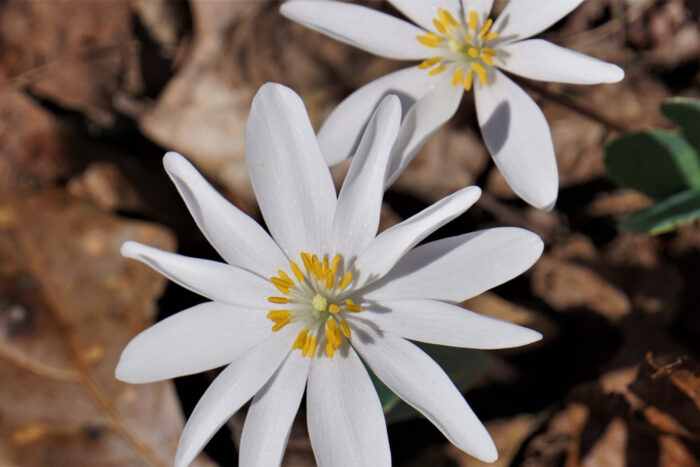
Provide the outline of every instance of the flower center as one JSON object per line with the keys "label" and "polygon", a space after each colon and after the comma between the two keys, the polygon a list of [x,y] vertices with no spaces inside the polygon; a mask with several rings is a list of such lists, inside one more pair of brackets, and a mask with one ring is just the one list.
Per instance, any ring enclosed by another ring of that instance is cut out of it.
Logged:
{"label": "flower center", "polygon": [[430,69],[429,75],[436,75],[450,68],[452,72],[452,86],[463,85],[468,92],[472,88],[475,73],[479,78],[482,84],[487,84],[488,80],[486,71],[487,67],[493,66],[493,58],[498,54],[486,44],[499,36],[497,32],[489,32],[493,23],[493,19],[488,19],[480,25],[478,12],[470,10],[467,21],[458,21],[446,9],[438,8],[438,17],[432,20],[439,34],[428,32],[424,35],[417,36],[417,40],[424,46],[435,49],[443,54],[425,60],[417,66],[421,69]]}
{"label": "flower center", "polygon": [[290,268],[295,280],[283,270],[278,270],[278,276],[271,277],[270,281],[284,296],[268,296],[268,302],[279,305],[288,305],[285,309],[270,310],[266,317],[274,323],[271,331],[276,332],[292,322],[301,322],[302,328],[291,347],[301,350],[303,356],[312,358],[316,355],[319,345],[323,347],[328,357],[332,357],[342,342],[343,335],[348,339],[351,335],[351,330],[345,318],[348,313],[360,313],[363,309],[350,298],[351,292],[347,289],[354,277],[350,271],[342,275],[341,256],[337,254],[330,262],[328,255],[321,260],[317,256],[302,251],[301,255],[304,271],[294,261],[290,261]]}

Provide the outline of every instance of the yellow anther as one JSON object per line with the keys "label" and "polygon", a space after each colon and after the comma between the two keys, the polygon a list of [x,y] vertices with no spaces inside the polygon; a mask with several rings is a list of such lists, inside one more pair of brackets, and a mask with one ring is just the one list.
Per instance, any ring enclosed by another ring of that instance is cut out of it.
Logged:
{"label": "yellow anther", "polygon": [[333,275],[335,275],[340,262],[341,258],[339,254],[336,254],[331,263],[331,271]]}
{"label": "yellow anther", "polygon": [[453,72],[452,81],[452,85],[455,86],[458,84],[462,83],[463,77],[462,71],[459,67]]}
{"label": "yellow anther", "polygon": [[353,275],[350,271],[343,276],[343,277],[338,285],[339,290],[344,290],[348,285],[352,279]]}
{"label": "yellow anther", "polygon": [[312,257],[312,261],[313,269],[314,274],[319,282],[323,277],[322,272],[322,268],[321,263],[317,255],[314,254]]}
{"label": "yellow anther", "polygon": [[291,312],[288,310],[270,310],[266,317],[274,321],[283,320],[288,318],[291,316]]}
{"label": "yellow anther", "polygon": [[351,336],[351,331],[349,326],[345,320],[340,320],[340,327],[343,333],[343,334],[346,338],[350,338]]}
{"label": "yellow anther", "polygon": [[493,66],[493,62],[492,58],[488,55],[487,54],[483,54],[482,53],[481,58],[487,65],[492,66]]}
{"label": "yellow anther", "polygon": [[469,15],[469,22],[468,26],[470,31],[475,31],[478,21],[478,14],[476,11],[472,10]]}
{"label": "yellow anther", "polygon": [[289,286],[287,282],[283,280],[276,277],[271,277],[270,280],[276,288],[286,295],[290,295]]}
{"label": "yellow anther", "polygon": [[297,279],[300,284],[304,281],[304,274],[296,263],[292,261],[290,261],[290,266],[292,270],[294,275]]}
{"label": "yellow anther", "polygon": [[464,79],[464,83],[463,83],[466,90],[466,91],[470,91],[471,88],[473,83],[473,73],[470,69],[466,74]]}
{"label": "yellow anther", "polygon": [[485,48],[482,48],[482,54],[484,54],[493,57],[497,56],[497,53],[492,49],[487,47],[483,47]]}
{"label": "yellow anther", "polygon": [[359,306],[355,305],[355,303],[350,299],[346,299],[346,303],[345,307],[347,311],[353,312],[357,313],[362,312],[363,309]]}
{"label": "yellow anther", "polygon": [[268,301],[272,303],[279,304],[284,304],[289,303],[289,299],[287,297],[283,297],[271,296],[272,297],[268,297]]}
{"label": "yellow anther", "polygon": [[339,339],[338,341],[336,330],[337,330],[337,326],[334,319],[328,319],[326,322],[326,327],[325,331],[326,339],[331,342],[336,349],[340,344]]}
{"label": "yellow anther", "polygon": [[438,56],[425,60],[418,65],[419,70],[420,69],[426,69],[430,68],[442,60],[444,58],[441,56]]}
{"label": "yellow anther", "polygon": [[470,57],[473,58],[477,58],[479,55],[479,51],[478,49],[474,47],[470,47],[467,52]]}
{"label": "yellow anther", "polygon": [[459,24],[455,19],[450,13],[450,12],[442,8],[438,8],[438,14],[441,20],[444,24],[446,24],[450,25],[454,27],[458,26]]}
{"label": "yellow anther", "polygon": [[447,29],[445,24],[443,24],[443,22],[436,18],[437,19],[433,19],[433,23],[438,31],[442,34],[446,34],[447,33]]}
{"label": "yellow anther", "polygon": [[479,77],[480,80],[482,84],[487,84],[487,81],[486,70],[481,64],[474,62],[470,65],[474,71]]}
{"label": "yellow anther", "polygon": [[436,48],[444,39],[441,37],[431,33],[426,33],[425,35],[416,37],[419,42],[423,45],[432,48]]}
{"label": "yellow anther", "polygon": [[317,339],[315,336],[311,338],[311,342],[309,350],[309,358],[314,358],[315,355],[317,350]]}
{"label": "yellow anther", "polygon": [[322,265],[322,271],[324,278],[330,270],[328,257],[324,257]]}
{"label": "yellow anther", "polygon": [[326,277],[326,281],[325,285],[328,290],[332,289],[335,283],[335,275],[333,271],[329,270],[327,273]]}
{"label": "yellow anther", "polygon": [[483,37],[484,42],[485,41],[489,41],[497,38],[498,36],[499,38],[499,33],[495,32],[492,32]]}
{"label": "yellow anther", "polygon": [[327,340],[325,346],[326,353],[329,358],[332,358],[334,354],[335,348],[334,350],[333,346],[330,341]]}
{"label": "yellow anther", "polygon": [[340,309],[336,304],[332,304],[328,307],[328,311],[332,314],[336,314],[339,313]]}
{"label": "yellow anther", "polygon": [[487,34],[491,27],[493,23],[493,21],[490,17],[484,24],[479,32],[479,36],[483,37]]}
{"label": "yellow anther", "polygon": [[465,34],[464,38],[467,43],[471,42],[471,35],[469,34]]}
{"label": "yellow anther", "polygon": [[295,284],[291,277],[284,271],[280,269],[278,272],[279,277],[281,278],[289,284],[289,287],[293,287]]}
{"label": "yellow anther", "polygon": [[307,274],[311,274],[313,270],[312,260],[311,259],[311,255],[308,253],[302,252],[301,255],[302,260],[305,268],[307,272]]}
{"label": "yellow anther", "polygon": [[305,338],[305,341],[302,350],[302,356],[305,357],[308,355],[311,345],[312,340],[312,336],[311,336],[307,334]]}
{"label": "yellow anther", "polygon": [[437,67],[428,72],[429,75],[433,76],[443,72],[446,68],[446,65],[441,65]]}
{"label": "yellow anther", "polygon": [[278,331],[291,322],[291,320],[292,319],[288,318],[285,320],[279,321],[272,327],[272,331],[275,332],[277,332]]}
{"label": "yellow anther", "polygon": [[303,329],[305,330],[300,331],[295,340],[293,344],[293,349],[302,349],[306,340],[307,332],[308,334],[308,329]]}

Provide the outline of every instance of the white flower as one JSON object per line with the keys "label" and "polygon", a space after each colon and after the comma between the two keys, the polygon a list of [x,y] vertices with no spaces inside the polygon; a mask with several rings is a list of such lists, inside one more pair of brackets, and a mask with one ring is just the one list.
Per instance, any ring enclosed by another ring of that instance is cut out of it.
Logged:
{"label": "white flower", "polygon": [[456,112],[464,91],[474,89],[477,115],[486,145],[496,164],[514,191],[527,202],[540,209],[551,209],[556,201],[558,186],[558,175],[550,131],[544,115],[533,100],[498,68],[532,79],[581,84],[617,82],[625,75],[619,67],[561,47],[540,39],[526,39],[544,30],[578,6],[584,0],[511,0],[495,22],[488,18],[494,0],[388,0],[420,27],[364,6],[333,1],[293,0],[282,5],[281,12],[289,18],[336,39],[383,57],[405,60],[424,60],[421,64],[392,73],[367,84],[346,98],[329,117],[319,132],[318,139],[329,164],[335,164],[353,153],[363,127],[382,96],[392,93],[402,96],[408,104],[415,103],[407,112],[394,149],[387,183],[391,183],[401,172],[428,138]]}
{"label": "white flower", "polygon": [[146,263],[179,284],[212,300],[163,320],[134,338],[123,352],[116,371],[117,378],[131,383],[144,383],[194,373],[228,364],[201,398],[181,435],[175,465],[188,465],[217,430],[247,401],[253,398],[243,429],[239,464],[246,466],[279,465],[294,417],[306,387],[308,427],[315,456],[320,466],[390,466],[391,458],[381,404],[360,357],[390,389],[432,421],[455,446],[483,460],[494,461],[498,455],[491,438],[449,378],[431,358],[406,339],[452,346],[487,349],[521,346],[542,337],[534,331],[480,315],[453,305],[515,277],[531,266],[542,252],[542,241],[534,234],[518,228],[495,228],[444,239],[411,249],[428,235],[465,211],[479,197],[480,189],[468,186],[376,236],[390,148],[399,130],[401,111],[398,98],[390,95],[381,102],[368,125],[340,193],[336,191],[300,97],[280,84],[263,85],[253,102],[246,133],[246,153],[252,183],[270,234],[218,194],[183,156],[169,152],[163,163],[203,233],[228,264],[178,255],[133,242],[124,243],[122,254]]}

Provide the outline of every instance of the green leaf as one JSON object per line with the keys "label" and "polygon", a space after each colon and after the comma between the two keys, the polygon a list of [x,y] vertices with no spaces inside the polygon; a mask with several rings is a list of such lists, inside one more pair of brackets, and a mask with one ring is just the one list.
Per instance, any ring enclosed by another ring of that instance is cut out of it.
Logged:
{"label": "green leaf", "polygon": [[672,230],[684,223],[686,223],[700,217],[700,191],[694,190],[688,190],[670,197],[658,203],[653,206],[635,214],[623,221],[620,225],[623,229],[635,233],[648,233],[654,235],[664,233]]}
{"label": "green leaf", "polygon": [[[427,353],[445,370],[457,387],[463,392],[469,388],[490,368],[497,362],[496,358],[485,352],[479,350],[448,347],[420,343],[419,346]],[[378,394],[384,410],[387,423],[393,423],[416,417],[418,413],[402,401],[367,368]],[[431,384],[427,380],[424,384]]]}
{"label": "green leaf", "polygon": [[623,136],[611,143],[606,150],[605,163],[609,176],[622,186],[637,190],[657,200],[663,199],[671,195],[691,188],[700,189],[700,162],[696,153],[684,138],[676,133],[658,130],[650,130]]}
{"label": "green leaf", "polygon": [[661,113],[678,125],[681,129],[682,135],[695,149],[700,154],[700,100],[686,98],[676,97],[664,101],[660,106]]}

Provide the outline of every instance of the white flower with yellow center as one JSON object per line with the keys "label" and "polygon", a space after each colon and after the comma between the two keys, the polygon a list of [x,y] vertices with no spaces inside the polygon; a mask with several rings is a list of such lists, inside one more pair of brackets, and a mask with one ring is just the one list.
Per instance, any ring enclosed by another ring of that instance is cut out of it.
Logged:
{"label": "white flower with yellow center", "polygon": [[205,392],[185,426],[176,455],[175,466],[186,466],[233,413],[252,398],[241,438],[240,466],[279,466],[294,417],[306,388],[308,429],[314,453],[320,466],[388,466],[392,463],[381,403],[360,357],[389,388],[432,421],[454,445],[479,458],[491,462],[498,456],[491,438],[444,371],[430,357],[408,340],[482,349],[521,346],[542,337],[534,331],[474,313],[454,305],[521,274],[541,255],[542,241],[534,234],[518,228],[495,228],[435,241],[413,248],[428,235],[465,211],[480,195],[478,187],[464,188],[377,236],[389,152],[398,133],[401,114],[399,99],[390,95],[381,102],[368,125],[338,196],[301,99],[292,91],[278,84],[263,85],[253,101],[246,132],[246,154],[253,187],[270,234],[217,193],[182,155],[168,153],[163,163],[202,232],[228,264],[183,256],[132,242],[124,243],[122,254],[146,263],[179,284],[212,300],[164,319],[134,338],[123,352],[115,374],[122,381],[142,384],[228,365]]}
{"label": "white flower with yellow center", "polygon": [[579,5],[584,0],[510,0],[495,22],[489,16],[494,0],[387,0],[419,26],[366,7],[337,1],[291,0],[282,5],[281,12],[289,18],[336,39],[383,57],[405,60],[423,60],[419,65],[391,73],[364,86],[347,97],[331,114],[319,131],[318,140],[329,164],[334,165],[355,152],[361,133],[372,111],[385,94],[394,93],[404,99],[405,116],[392,153],[387,183],[393,182],[429,137],[456,112],[464,92],[473,90],[478,120],[486,145],[496,164],[514,191],[527,202],[540,209],[551,209],[556,201],[558,186],[558,174],[550,131],[545,117],[534,101],[498,68],[530,79],[581,84],[590,84],[620,81],[625,74],[619,67],[561,47],[540,39],[527,39],[549,27]]}

